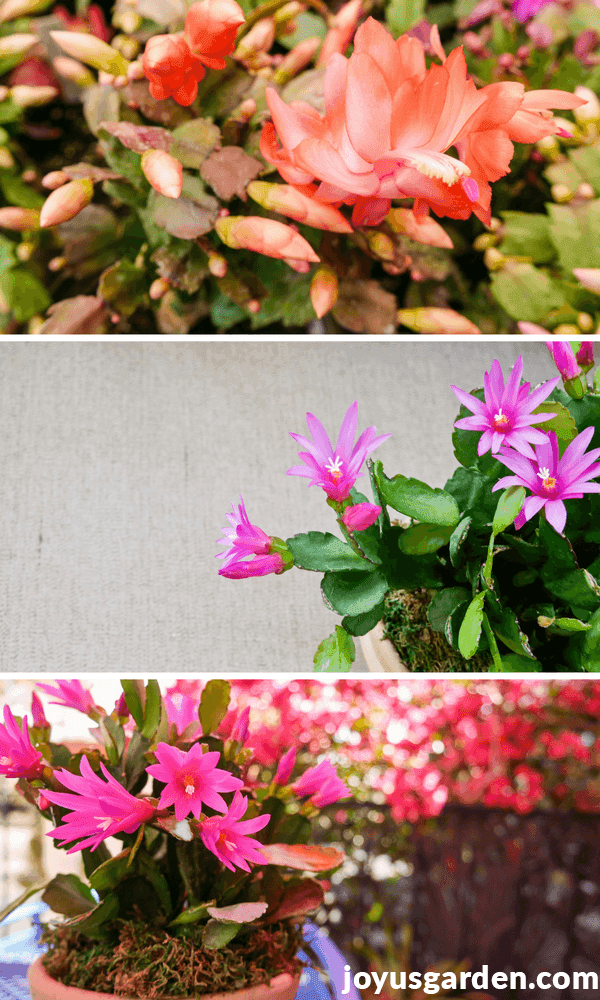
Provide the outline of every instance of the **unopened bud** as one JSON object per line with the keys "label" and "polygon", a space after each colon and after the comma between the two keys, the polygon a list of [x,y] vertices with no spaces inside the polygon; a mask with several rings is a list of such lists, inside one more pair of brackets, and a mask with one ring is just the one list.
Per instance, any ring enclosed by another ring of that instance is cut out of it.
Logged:
{"label": "unopened bud", "polygon": [[530,47],[526,45],[521,45],[517,50],[516,55],[519,60],[528,60],[530,53]]}
{"label": "unopened bud", "polygon": [[165,278],[161,277],[153,281],[149,290],[149,297],[153,300],[159,300],[169,290],[170,286],[169,281]]}
{"label": "unopened bud", "polygon": [[580,333],[580,329],[573,324],[561,324],[553,329],[553,334],[560,337],[577,338]]}
{"label": "unopened bud", "polygon": [[32,230],[36,230],[40,228],[40,211],[36,209],[28,209],[19,207],[7,206],[0,209],[0,227],[19,232]]}
{"label": "unopened bud", "polygon": [[500,219],[492,216],[490,220],[489,226],[487,227],[490,231],[494,233],[501,229],[502,223]]}
{"label": "unopened bud", "polygon": [[275,23],[272,17],[260,19],[242,39],[233,54],[233,58],[239,61],[244,61],[259,53],[267,53],[271,48],[275,39]]}
{"label": "unopened bud", "polygon": [[52,272],[56,273],[63,269],[66,263],[66,258],[63,256],[58,256],[51,259],[48,263],[48,269]]}
{"label": "unopened bud", "polygon": [[57,74],[64,79],[68,80],[82,87],[94,85],[96,81],[90,70],[82,63],[67,56],[57,56],[52,61],[52,65]]}
{"label": "unopened bud", "polygon": [[369,248],[373,254],[382,260],[394,262],[395,258],[395,250],[394,243],[387,234],[377,231],[370,231],[365,234]]}
{"label": "unopened bud", "polygon": [[31,258],[36,249],[37,244],[31,241],[25,241],[17,245],[15,252],[19,260],[23,262],[28,262]]}
{"label": "unopened bud", "polygon": [[595,293],[600,295],[600,268],[578,268],[573,269],[573,273],[581,285]]}
{"label": "unopened bud", "polygon": [[283,85],[293,78],[308,65],[312,62],[321,45],[321,40],[318,36],[313,36],[302,41],[286,54],[277,69],[273,75],[273,82],[277,85]]}
{"label": "unopened bud", "polygon": [[330,311],[335,306],[338,296],[338,281],[337,276],[332,269],[323,265],[316,270],[311,282],[310,289],[310,299],[317,317],[320,319]]}
{"label": "unopened bud", "polygon": [[135,59],[140,50],[140,45],[138,41],[123,35],[118,35],[112,40],[111,45],[115,48],[128,60]]}
{"label": "unopened bud", "polygon": [[217,253],[210,253],[208,259],[208,267],[211,274],[216,277],[221,278],[226,276],[228,269],[228,263],[224,256]]}
{"label": "unopened bud", "polygon": [[289,22],[294,19],[300,14],[306,12],[306,5],[298,0],[291,0],[273,14],[277,32],[279,33],[282,27],[288,26]]}
{"label": "unopened bud", "polygon": [[249,312],[253,314],[257,314],[261,309],[261,305],[260,301],[256,299],[253,299],[248,302],[247,308]]}
{"label": "unopened bud", "polygon": [[68,174],[60,170],[55,171],[51,171],[43,177],[41,182],[42,186],[50,190],[54,190],[68,182],[70,179]]}
{"label": "unopened bud", "polygon": [[588,125],[597,123],[600,119],[600,102],[594,92],[590,88],[579,85],[575,87],[574,95],[585,100],[587,103],[573,110],[573,114],[578,124],[584,127]]}
{"label": "unopened bud", "polygon": [[181,196],[183,181],[183,168],[181,162],[166,151],[155,149],[145,151],[141,159],[141,167],[146,178],[154,189],[159,193],[170,198],[177,199]]}
{"label": "unopened bud", "polygon": [[491,271],[496,271],[501,269],[506,263],[506,257],[494,247],[488,247],[484,253],[484,265]]}
{"label": "unopened bud", "polygon": [[588,332],[592,330],[594,324],[593,317],[589,314],[584,312],[580,312],[577,317],[577,324],[579,328],[582,332]]}
{"label": "unopened bud", "polygon": [[0,85],[0,102],[5,101],[9,94],[9,89],[8,87],[4,85]]}
{"label": "unopened bud", "polygon": [[0,58],[8,58],[25,54],[31,48],[39,41],[37,35],[25,33],[17,33],[0,38]]}
{"label": "unopened bud", "polygon": [[33,183],[38,179],[38,175],[36,170],[32,168],[29,168],[22,172],[21,178],[25,184],[29,184]]}
{"label": "unopened bud", "polygon": [[309,243],[289,226],[274,220],[251,216],[222,216],[215,222],[215,229],[223,243],[235,249],[247,249],[280,259],[306,260],[312,263],[319,263],[319,258]]}
{"label": "unopened bud", "polygon": [[489,232],[487,233],[483,233],[478,236],[473,243],[473,248],[478,251],[484,251],[491,247],[496,246],[500,240],[500,237],[494,233]]}
{"label": "unopened bud", "polygon": [[[38,335],[40,332],[44,324],[44,318],[38,314],[34,316],[29,320],[27,333],[30,335]],[[41,794],[39,799],[46,802],[45,807],[40,801],[38,804],[40,808],[48,808],[49,804]]]}
{"label": "unopened bud", "polygon": [[116,75],[127,75],[129,63],[117,50],[94,35],[84,33],[65,31],[51,31],[50,35],[54,42],[69,55],[78,60],[95,68]]}
{"label": "unopened bud", "polygon": [[145,75],[142,60],[133,61],[128,68],[127,77],[129,81],[138,81],[144,79]]}
{"label": "unopened bud", "polygon": [[420,334],[460,334],[475,335],[482,333],[470,320],[451,309],[432,307],[409,309],[399,309],[397,315],[397,322]]}
{"label": "unopened bud", "polygon": [[0,7],[0,23],[19,18],[37,14],[49,7],[54,0],[6,0]]}
{"label": "unopened bud", "polygon": [[53,191],[46,200],[40,212],[40,227],[47,228],[68,221],[78,215],[81,210],[89,204],[93,197],[94,191],[94,184],[88,177],[71,181]]}
{"label": "unopened bud", "polygon": [[560,155],[560,145],[555,135],[549,135],[542,138],[536,142],[536,148],[547,162],[556,162]]}
{"label": "unopened bud", "polygon": [[576,191],[577,197],[587,200],[592,200],[595,196],[594,188],[590,184],[586,182],[581,182]]}
{"label": "unopened bud", "polygon": [[275,184],[264,181],[251,181],[246,190],[250,197],[264,208],[278,212],[297,221],[319,229],[342,233],[351,233],[353,230],[351,225],[337,209],[327,203],[319,201],[305,192],[288,185]]}
{"label": "unopened bud", "polygon": [[[129,8],[121,11],[119,16],[118,25],[126,35],[131,35],[138,31],[142,23],[142,18],[137,12]],[[115,23],[115,15],[113,15],[113,23]]]}
{"label": "unopened bud", "polygon": [[288,258],[284,258],[285,262],[291,269],[300,274],[307,274],[310,270],[310,262],[300,259]]}
{"label": "unopened bud", "polygon": [[5,169],[10,169],[14,166],[15,162],[11,152],[5,147],[0,147],[0,168]]}
{"label": "unopened bud", "polygon": [[22,85],[17,85],[11,88],[9,92],[13,102],[20,107],[36,107],[45,105],[55,100],[59,95],[59,90],[55,87],[47,85],[36,86]]}
{"label": "unopened bud", "polygon": [[560,204],[569,202],[574,198],[574,193],[565,184],[559,183],[551,185],[551,194],[554,201]]}

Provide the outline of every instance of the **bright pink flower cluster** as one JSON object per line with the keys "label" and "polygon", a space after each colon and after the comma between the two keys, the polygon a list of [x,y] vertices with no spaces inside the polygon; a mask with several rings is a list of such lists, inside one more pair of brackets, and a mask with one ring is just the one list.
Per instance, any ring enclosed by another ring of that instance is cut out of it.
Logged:
{"label": "bright pink flower cluster", "polygon": [[0,775],[11,778],[24,777],[31,780],[40,776],[44,764],[42,754],[32,746],[28,731],[27,718],[24,718],[20,729],[9,707],[4,705],[4,725],[0,725]]}

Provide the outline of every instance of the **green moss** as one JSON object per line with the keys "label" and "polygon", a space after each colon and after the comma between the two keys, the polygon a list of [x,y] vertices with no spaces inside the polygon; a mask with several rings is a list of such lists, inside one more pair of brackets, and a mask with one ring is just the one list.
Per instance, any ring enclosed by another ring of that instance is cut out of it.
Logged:
{"label": "green moss", "polygon": [[431,599],[426,590],[409,591],[390,591],[385,598],[384,615],[384,635],[392,641],[402,659],[412,672],[487,672],[492,664],[491,658],[488,653],[478,654],[468,661],[455,649],[451,647],[443,635],[432,630],[427,619],[427,609]]}
{"label": "green moss", "polygon": [[63,925],[52,927],[45,932],[43,939],[50,947],[42,961],[49,975],[66,985],[89,990],[148,1000],[197,997],[205,994],[225,992],[269,982],[273,976],[286,972],[296,975],[302,967],[296,953],[302,945],[301,929],[291,921],[283,921],[264,927],[248,928],[239,934],[231,945],[215,950],[205,949],[202,944],[202,928],[193,925],[176,935],[138,921],[116,921],[114,941],[94,941]]}

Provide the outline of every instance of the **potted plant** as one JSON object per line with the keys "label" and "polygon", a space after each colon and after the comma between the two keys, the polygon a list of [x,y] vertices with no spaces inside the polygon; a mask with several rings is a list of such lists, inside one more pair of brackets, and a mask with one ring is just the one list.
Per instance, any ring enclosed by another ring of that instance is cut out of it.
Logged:
{"label": "potted plant", "polygon": [[[321,590],[325,601],[343,620],[320,646],[313,661],[318,670],[349,670],[354,658],[354,637],[368,635],[384,617],[387,635],[399,632],[401,659],[410,663],[414,641],[435,642],[436,665],[413,664],[413,669],[528,671],[596,670],[600,668],[600,534],[597,529],[600,458],[600,426],[599,377],[588,387],[587,374],[594,365],[592,343],[548,345],[562,375],[533,390],[522,381],[523,365],[521,357],[505,378],[497,360],[485,374],[484,387],[470,393],[452,386],[462,408],[454,425],[453,444],[459,467],[442,490],[399,474],[389,478],[379,460],[368,461],[372,500],[354,488],[365,460],[389,435],[377,436],[374,426],[364,431],[356,443],[357,403],[349,408],[334,447],[321,423],[311,414],[306,415],[311,438],[292,433],[301,448],[302,463],[287,471],[323,488],[342,536],[312,531],[285,539],[271,537],[250,522],[242,500],[228,516],[220,574],[232,579],[284,572],[294,567],[322,573]],[[393,520],[388,508],[405,518]]]}
{"label": "potted plant", "polygon": [[[56,876],[43,886],[35,885],[0,914],[0,920],[32,894],[43,889],[42,899],[65,919],[46,930],[47,953],[31,967],[29,979],[33,1000],[83,1000],[87,997],[155,998],[224,995],[244,1000],[293,1000],[299,983],[302,921],[323,901],[323,886],[311,873],[324,873],[340,865],[344,857],[337,849],[310,845],[311,825],[322,807],[350,794],[329,760],[324,759],[292,781],[295,749],[283,754],[269,784],[257,780],[253,749],[247,747],[249,708],[228,721],[227,736],[218,733],[229,707],[230,685],[221,679],[207,682],[192,717],[187,698],[185,715],[171,697],[162,698],[157,681],[122,681],[123,693],[110,714],[96,704],[78,680],[40,686],[64,704],[80,709],[98,725],[88,745],[53,742],[40,700],[33,694],[33,725],[15,718],[7,705],[0,731],[0,773],[17,780],[18,791],[54,824],[48,835],[69,852],[81,852],[87,882],[72,874]],[[106,845],[109,837],[122,843],[116,854]]]}

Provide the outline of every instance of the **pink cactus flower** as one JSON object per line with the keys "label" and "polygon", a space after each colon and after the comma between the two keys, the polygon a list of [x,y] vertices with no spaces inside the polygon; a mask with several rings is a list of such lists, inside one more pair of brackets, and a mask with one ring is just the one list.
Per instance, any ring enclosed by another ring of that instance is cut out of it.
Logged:
{"label": "pink cactus flower", "polygon": [[[193,723],[197,723],[199,732],[201,730],[198,713],[199,699],[191,697],[184,693],[179,691],[174,691],[171,693],[167,693],[164,698],[164,702],[167,715],[170,724],[175,724],[179,736]],[[195,737],[199,733],[194,733]]]}
{"label": "pink cactus flower", "polygon": [[360,503],[346,508],[342,516],[342,521],[347,529],[351,532],[365,530],[376,522],[381,513],[381,507],[370,503]]}
{"label": "pink cactus flower", "polygon": [[357,423],[357,411],[358,405],[355,401],[350,407],[344,417],[335,448],[333,448],[322,424],[313,414],[307,412],[307,424],[313,440],[290,432],[290,436],[302,447],[308,449],[298,454],[305,464],[295,466],[288,470],[286,474],[306,477],[311,480],[308,486],[317,485],[322,487],[329,497],[337,502],[347,499],[354,484],[363,474],[359,471],[368,456],[392,435],[376,436],[376,428],[372,426],[366,429],[353,446]]}
{"label": "pink cactus flower", "polygon": [[194,58],[185,39],[176,35],[155,35],[148,39],[141,62],[144,74],[149,82],[150,95],[157,100],[173,97],[176,102],[183,106],[188,106],[197,98],[198,82],[205,76],[205,70],[198,59]]}
{"label": "pink cactus flower", "polygon": [[243,782],[228,772],[217,767],[220,757],[218,751],[203,753],[200,743],[195,743],[189,751],[183,751],[161,741],[154,752],[159,762],[146,768],[148,774],[165,784],[159,803],[160,810],[174,804],[176,820],[180,822],[191,812],[197,819],[201,812],[203,804],[216,811],[226,813],[228,808],[220,793],[227,793],[243,787]]}
{"label": "pink cactus flower", "polygon": [[552,356],[558,370],[562,377],[563,381],[567,381],[577,377],[582,374],[582,370],[579,365],[576,356],[570,343],[565,341],[549,341],[546,345]]}
{"label": "pink cactus flower", "polygon": [[312,804],[320,808],[346,797],[350,794],[343,781],[339,778],[335,769],[329,760],[323,760],[318,764],[307,769],[292,786],[292,790],[299,797],[305,797],[310,796]]}
{"label": "pink cactus flower", "polygon": [[265,864],[266,860],[260,852],[261,843],[247,835],[265,828],[271,817],[267,814],[240,822],[248,808],[248,799],[236,790],[231,806],[224,816],[213,816],[204,821],[201,828],[200,835],[205,847],[210,851],[232,872],[237,868],[250,872],[248,861],[255,864]]}
{"label": "pink cactus flower", "polygon": [[477,453],[482,455],[489,451],[496,456],[502,446],[512,447],[528,458],[536,459],[530,444],[544,444],[547,435],[531,426],[552,419],[554,414],[533,414],[533,410],[543,402],[560,382],[560,377],[550,380],[529,394],[530,383],[520,384],[523,368],[523,363],[521,355],[515,364],[505,385],[501,367],[497,360],[493,361],[490,372],[484,377],[485,397],[484,402],[456,387],[450,386],[460,402],[475,415],[460,419],[453,425],[457,428],[483,432],[478,444]]}
{"label": "pink cactus flower", "polygon": [[[405,35],[395,41],[382,25],[371,17],[356,30],[353,53],[348,60],[335,51],[328,59],[324,86],[326,113],[324,117],[302,100],[287,105],[272,87],[265,92],[272,120],[263,127],[260,152],[292,186],[321,181],[317,196],[328,203],[354,205],[352,220],[355,225],[377,225],[388,213],[392,199],[414,197],[414,212],[419,217],[432,209],[437,215],[466,220],[473,212],[487,225],[491,218],[491,183],[509,172],[514,141],[528,143],[561,131],[547,110],[551,107],[571,109],[581,106],[583,99],[558,90],[525,91],[522,84],[514,81],[497,82],[477,90],[468,74],[462,47],[455,48],[446,59],[435,25],[429,42],[443,64],[426,67],[423,43]],[[452,147],[459,157],[448,154]]]}
{"label": "pink cactus flower", "polygon": [[226,515],[231,527],[222,529],[225,539],[220,539],[217,544],[228,546],[227,551],[218,553],[216,558],[224,559],[218,574],[230,579],[237,579],[281,573],[284,568],[284,562],[279,552],[272,552],[272,539],[257,526],[250,524],[242,496],[238,507],[232,502],[233,512]]}
{"label": "pink cactus flower", "polygon": [[22,777],[31,780],[39,777],[44,767],[44,761],[41,753],[32,746],[28,730],[27,717],[24,718],[20,729],[9,707],[4,705],[4,725],[0,725],[0,775],[11,778],[18,778]]}
{"label": "pink cactus flower", "polygon": [[80,765],[81,776],[75,775],[64,769],[54,771],[55,776],[63,786],[72,790],[68,793],[45,790],[44,795],[47,800],[70,811],[64,818],[63,824],[46,834],[61,841],[61,845],[84,838],[66,852],[71,853],[88,848],[95,850],[101,842],[119,832],[132,833],[145,823],[152,819],[156,811],[155,807],[147,800],[133,796],[112,776],[103,763],[99,764],[105,781],[93,771],[88,760],[84,755]]}
{"label": "pink cactus flower", "polygon": [[576,361],[586,371],[593,367],[594,363],[594,342],[581,341],[579,349],[576,354]]}
{"label": "pink cactus flower", "polygon": [[583,493],[600,493],[600,484],[588,482],[600,474],[600,465],[596,462],[600,455],[600,447],[585,453],[594,435],[594,427],[589,427],[577,435],[560,458],[557,438],[554,432],[546,433],[544,443],[536,445],[534,461],[517,452],[506,450],[497,456],[498,460],[515,474],[500,479],[493,488],[494,492],[514,485],[526,487],[532,494],[526,498],[514,523],[517,530],[543,508],[548,522],[561,534],[565,526],[567,514],[563,500],[583,497]]}
{"label": "pink cactus flower", "polygon": [[38,682],[37,687],[55,698],[49,704],[56,704],[76,709],[86,715],[97,714],[99,710],[94,701],[90,691],[84,687],[79,680],[54,682],[55,686]]}
{"label": "pink cactus flower", "polygon": [[294,768],[296,759],[296,750],[293,746],[282,756],[279,762],[276,773],[273,780],[276,785],[284,785],[288,784],[290,778]]}

